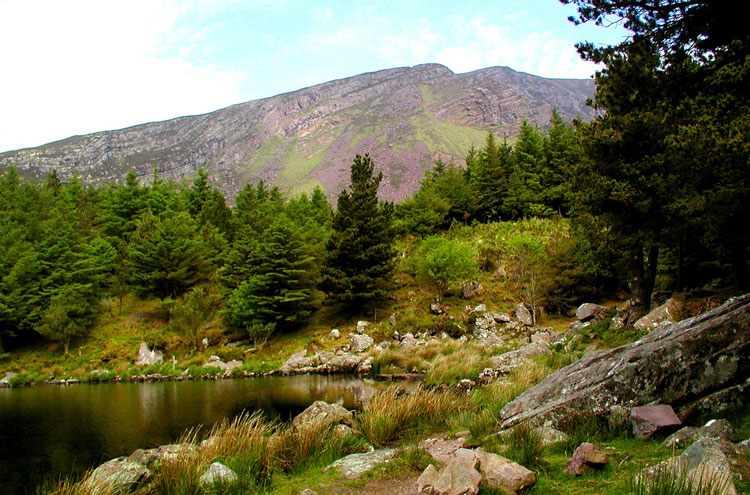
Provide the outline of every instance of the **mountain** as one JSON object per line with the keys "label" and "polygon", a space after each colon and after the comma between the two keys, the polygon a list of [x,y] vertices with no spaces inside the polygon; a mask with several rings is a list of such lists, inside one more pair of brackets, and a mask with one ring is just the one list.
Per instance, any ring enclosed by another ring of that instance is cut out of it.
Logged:
{"label": "mountain", "polygon": [[471,145],[482,146],[488,129],[501,138],[513,139],[524,119],[545,127],[555,107],[566,121],[580,115],[585,121],[593,117],[593,110],[584,104],[595,92],[593,80],[546,79],[498,66],[458,75],[441,65],[430,64],[379,71],[337,80],[268,98],[246,102],[209,113],[73,137],[38,147],[0,153],[0,169],[14,164],[23,176],[39,179],[55,168],[62,179],[78,174],[85,182],[100,184],[120,179],[132,169],[147,181],[156,169],[160,176],[177,179],[189,177],[201,166],[230,200],[247,181],[264,180],[294,194],[321,184],[332,198],[345,184],[354,154],[369,152],[385,175],[380,191],[383,199],[400,200],[416,191],[425,171],[437,159],[460,163]]}

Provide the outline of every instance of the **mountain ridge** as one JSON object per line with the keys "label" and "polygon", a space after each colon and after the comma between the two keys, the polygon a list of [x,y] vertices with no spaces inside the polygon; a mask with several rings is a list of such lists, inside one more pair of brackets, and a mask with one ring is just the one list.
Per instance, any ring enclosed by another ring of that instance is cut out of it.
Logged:
{"label": "mountain ridge", "polygon": [[162,178],[181,179],[191,177],[200,166],[206,169],[214,183],[230,200],[247,181],[263,180],[295,194],[321,184],[331,198],[344,186],[353,155],[369,152],[384,175],[381,197],[397,201],[414,193],[425,170],[438,158],[459,163],[471,145],[481,146],[488,131],[512,141],[524,119],[544,127],[555,107],[567,121],[578,115],[586,121],[595,115],[584,103],[594,92],[593,80],[543,78],[504,67],[491,67],[457,75],[440,64],[423,64],[414,66],[386,69],[338,79],[274,96],[236,104],[212,112],[71,137],[36,147],[0,153],[0,168],[14,164],[24,176],[39,180],[55,168],[63,180],[77,174],[85,182],[99,185],[120,179],[130,170],[147,179],[155,169]]}

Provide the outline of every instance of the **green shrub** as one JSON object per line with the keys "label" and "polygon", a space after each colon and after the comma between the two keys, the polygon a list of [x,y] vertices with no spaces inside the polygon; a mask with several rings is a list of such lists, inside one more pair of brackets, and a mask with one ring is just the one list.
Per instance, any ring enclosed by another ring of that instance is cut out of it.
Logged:
{"label": "green shrub", "polygon": [[507,442],[510,448],[507,453],[508,457],[525,467],[529,469],[546,470],[549,465],[542,457],[544,449],[542,438],[528,423],[521,423],[512,429],[507,439]]}

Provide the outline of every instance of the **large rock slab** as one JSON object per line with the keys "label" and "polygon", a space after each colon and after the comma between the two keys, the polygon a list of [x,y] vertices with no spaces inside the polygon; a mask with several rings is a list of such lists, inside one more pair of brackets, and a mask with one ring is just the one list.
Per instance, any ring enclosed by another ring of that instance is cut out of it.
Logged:
{"label": "large rock slab", "polygon": [[331,373],[340,374],[351,373],[355,373],[363,359],[361,356],[348,353],[344,353],[335,357],[326,363],[325,368]]}
{"label": "large rock slab", "polygon": [[359,353],[364,351],[370,347],[374,344],[374,339],[366,334],[350,334],[350,351]]}
{"label": "large rock slab", "polygon": [[549,420],[552,426],[557,427],[584,415],[606,415],[614,405],[633,407],[655,402],[670,404],[676,408],[722,389],[745,382],[746,375],[737,371],[750,369],[750,294],[731,299],[721,306],[711,311],[675,324],[660,327],[638,341],[612,349],[590,353],[578,361],[552,374],[508,404],[501,410],[500,417],[504,429],[529,419],[537,425]]}
{"label": "large rock slab", "polygon": [[431,438],[424,440],[419,443],[419,448],[423,450],[435,460],[442,463],[449,463],[455,456],[455,454],[458,449],[462,448],[467,438],[459,438],[451,440],[446,439],[444,435],[440,436]]}

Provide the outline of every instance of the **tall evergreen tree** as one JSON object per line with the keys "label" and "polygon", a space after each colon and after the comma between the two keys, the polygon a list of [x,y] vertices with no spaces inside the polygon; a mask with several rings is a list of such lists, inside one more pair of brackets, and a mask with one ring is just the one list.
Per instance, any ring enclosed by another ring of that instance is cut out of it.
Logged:
{"label": "tall evergreen tree", "polygon": [[338,196],[337,210],[333,217],[333,232],[327,246],[327,253],[322,273],[323,277],[319,286],[327,295],[326,303],[342,305],[348,309],[360,311],[365,304],[385,298],[394,265],[392,222],[393,207],[391,203],[379,203],[377,197],[378,188],[383,176],[381,172],[374,174],[374,164],[369,155],[356,155],[352,165],[350,190],[344,189]]}
{"label": "tall evergreen tree", "polygon": [[481,220],[486,221],[496,220],[502,217],[505,210],[505,205],[509,187],[508,178],[512,159],[511,148],[505,143],[497,145],[494,136],[490,131],[487,136],[485,146],[474,156],[467,157],[467,163],[471,186],[476,196],[476,203],[477,213]]}

